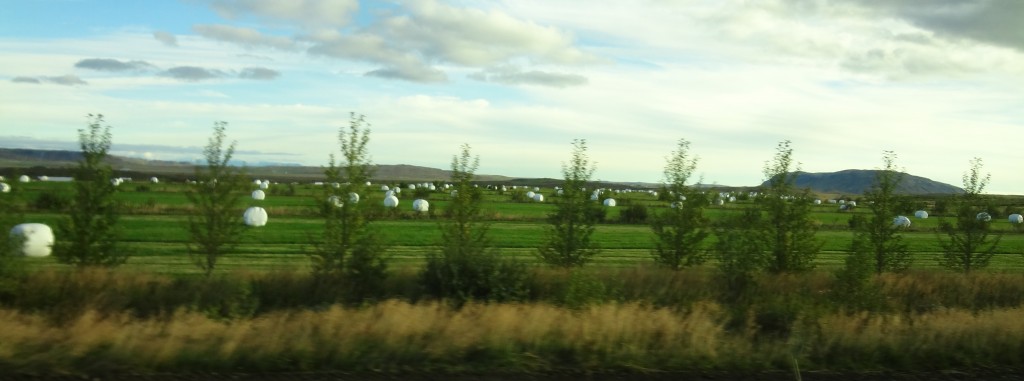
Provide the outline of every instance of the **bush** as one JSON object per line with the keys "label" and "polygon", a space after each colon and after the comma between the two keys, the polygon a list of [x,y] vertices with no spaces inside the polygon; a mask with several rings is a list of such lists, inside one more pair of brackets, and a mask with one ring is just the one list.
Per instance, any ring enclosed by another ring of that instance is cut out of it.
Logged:
{"label": "bush", "polygon": [[620,222],[628,224],[642,224],[647,222],[648,218],[648,210],[646,206],[638,203],[633,203],[621,211],[619,218]]}
{"label": "bush", "polygon": [[32,203],[33,208],[39,210],[44,211],[63,212],[67,210],[70,204],[70,197],[47,190],[40,193]]}

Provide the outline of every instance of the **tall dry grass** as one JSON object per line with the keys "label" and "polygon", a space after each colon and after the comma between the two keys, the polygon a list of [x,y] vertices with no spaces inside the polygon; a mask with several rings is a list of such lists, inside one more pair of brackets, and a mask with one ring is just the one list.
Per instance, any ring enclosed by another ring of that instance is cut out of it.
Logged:
{"label": "tall dry grass", "polygon": [[392,300],[361,308],[332,307],[322,311],[280,311],[249,319],[217,320],[200,313],[180,311],[166,317],[140,318],[125,314],[105,314],[89,311],[58,325],[43,315],[0,309],[0,372],[50,372],[73,373],[175,371],[279,371],[326,370],[415,372],[597,370],[787,369],[795,357],[804,369],[938,369],[958,367],[1019,367],[1024,365],[1024,309],[1000,309],[979,313],[957,310],[946,310],[910,316],[899,314],[831,314],[799,323],[801,328],[788,337],[761,337],[749,329],[726,330],[727,313],[716,303],[698,303],[682,311],[636,304],[605,304],[571,310],[547,304],[470,304],[458,310],[437,302],[415,304]]}

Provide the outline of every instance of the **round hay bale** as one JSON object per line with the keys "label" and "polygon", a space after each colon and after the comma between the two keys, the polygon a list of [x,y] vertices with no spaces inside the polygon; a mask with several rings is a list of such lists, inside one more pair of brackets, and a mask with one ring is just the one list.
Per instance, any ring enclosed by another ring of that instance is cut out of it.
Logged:
{"label": "round hay bale", "polygon": [[1024,217],[1020,214],[1011,214],[1009,217],[1009,222],[1013,224],[1019,224],[1024,223]]}
{"label": "round hay bale", "polygon": [[0,183],[0,193],[9,193],[11,190],[11,186],[5,183]]}
{"label": "round hay bale", "polygon": [[607,207],[615,207],[616,205],[616,200],[611,198],[610,198],[603,200],[603,205]]}
{"label": "round hay bale", "polygon": [[919,219],[926,219],[929,217],[929,213],[927,211],[923,210],[917,210],[919,211],[915,211],[914,216]]}
{"label": "round hay bale", "polygon": [[155,184],[159,183],[159,179],[156,177],[151,177],[150,180],[150,182]]}
{"label": "round hay bale", "polygon": [[419,212],[427,212],[429,209],[429,203],[427,200],[421,199],[417,199],[413,201],[412,207],[414,211]]}
{"label": "round hay bale", "polygon": [[990,214],[986,212],[981,212],[976,215],[976,219],[980,221],[989,222],[992,218]]}
{"label": "round hay bale", "polygon": [[359,194],[352,192],[349,195],[349,201],[352,203],[357,203],[360,201],[360,197]]}
{"label": "round hay bale", "polygon": [[383,205],[388,208],[392,208],[397,207],[399,203],[399,199],[395,196],[394,195],[390,195],[390,196],[385,197],[383,201]]}
{"label": "round hay bale", "polygon": [[51,254],[55,238],[52,229],[47,225],[40,223],[25,223],[14,226],[10,232],[10,236],[21,236],[24,240],[20,251],[22,255],[30,257],[45,257]]}
{"label": "round hay bale", "polygon": [[534,202],[544,202],[544,197],[542,194],[538,193],[537,193],[532,197]]}
{"label": "round hay bale", "polygon": [[265,192],[262,190],[254,190],[251,195],[254,200],[264,200],[265,198]]}
{"label": "round hay bale", "polygon": [[893,219],[893,226],[895,227],[902,228],[906,228],[910,226],[911,225],[911,221],[908,217],[904,216],[898,216]]}
{"label": "round hay bale", "polygon": [[21,175],[19,178],[19,182],[23,183],[27,183],[31,181],[30,177],[26,175]]}
{"label": "round hay bale", "polygon": [[245,210],[243,217],[245,224],[249,226],[258,227],[265,226],[268,220],[268,215],[265,209],[261,207],[253,206]]}

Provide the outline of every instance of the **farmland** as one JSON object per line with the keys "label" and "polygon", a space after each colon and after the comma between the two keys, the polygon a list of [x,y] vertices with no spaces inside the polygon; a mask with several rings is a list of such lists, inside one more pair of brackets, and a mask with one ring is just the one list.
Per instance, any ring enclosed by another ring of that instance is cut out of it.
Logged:
{"label": "farmland", "polygon": [[[929,219],[916,219],[902,234],[914,258],[910,271],[873,276],[871,304],[855,307],[834,297],[834,271],[842,266],[853,238],[850,219],[867,208],[844,211],[827,201],[812,208],[823,248],[810,273],[755,275],[756,288],[742,302],[724,298],[715,260],[679,272],[657,267],[651,255],[654,237],[648,224],[623,222],[631,206],[644,205],[650,214],[665,212],[668,203],[645,191],[606,190],[619,206],[606,208],[594,236],[601,251],[584,269],[554,269],[540,263],[536,250],[544,242],[551,202],[518,201],[528,189],[484,190],[482,208],[492,242],[503,257],[516,259],[530,270],[525,293],[515,302],[491,303],[483,300],[454,305],[425,294],[419,274],[428,256],[438,251],[449,192],[414,190],[399,181],[387,184],[403,188],[398,209],[383,209],[380,185],[372,185],[360,201],[374,206],[372,226],[385,241],[389,273],[381,295],[352,303],[310,275],[311,258],[325,225],[319,213],[324,185],[296,183],[271,184],[265,200],[246,199],[246,206],[262,206],[270,215],[267,226],[247,228],[239,245],[220,260],[212,276],[204,277],[188,256],[186,222],[190,207],[183,183],[123,182],[115,196],[121,208],[119,249],[132,254],[125,264],[114,269],[88,268],[75,270],[50,258],[23,258],[28,270],[15,284],[0,284],[0,372],[19,374],[60,374],[103,375],[240,371],[254,373],[346,371],[368,377],[416,374],[506,374],[558,378],[577,372],[655,377],[662,372],[706,372],[728,378],[740,374],[759,374],[770,379],[789,379],[797,370],[861,375],[865,372],[899,372],[913,378],[954,369],[972,374],[1014,374],[1022,367],[1024,334],[1019,323],[1024,316],[1024,233],[1000,215],[990,226],[1002,237],[990,266],[967,275],[938,267],[940,223],[953,217],[933,211]],[[66,211],[70,182],[20,182],[11,196],[24,221],[56,224]],[[713,221],[738,216],[754,204],[741,195],[737,201],[709,205],[704,213]],[[992,197],[992,211],[1015,210],[1023,201],[1015,196]],[[428,213],[412,212],[411,199],[423,198],[431,202]],[[933,210],[942,198],[917,197],[911,203]],[[557,195],[553,188],[538,189],[549,201]],[[704,245],[714,246],[714,234]]]}
{"label": "farmland", "polygon": [[[132,252],[126,267],[163,273],[186,273],[195,271],[184,248],[188,240],[185,228],[186,214],[190,207],[184,195],[185,184],[153,183],[136,181],[123,184],[116,197],[124,212],[121,222],[123,249]],[[317,202],[322,185],[306,184],[276,184],[270,187],[266,200],[249,200],[247,205],[264,207],[271,216],[267,226],[247,229],[236,251],[224,258],[221,271],[301,269],[308,265],[307,253],[319,238],[324,220],[317,215]],[[420,196],[430,202],[430,212],[414,213],[410,206],[414,191],[406,189],[396,210],[379,210],[380,218],[373,224],[384,236],[393,265],[415,267],[422,263],[422,258],[440,243],[439,226],[449,195],[444,191],[421,192]],[[527,191],[521,187],[503,192],[487,190],[481,211],[490,223],[490,235],[494,243],[504,254],[530,262],[535,261],[535,250],[544,239],[545,217],[552,209],[551,203],[513,202],[511,193]],[[650,251],[654,237],[648,225],[619,223],[620,212],[630,205],[643,205],[656,214],[668,206],[647,192],[614,192],[610,189],[606,197],[616,198],[620,206],[606,209],[605,222],[597,226],[595,238],[602,251],[595,258],[596,265],[633,266],[651,263]],[[817,263],[819,267],[828,268],[838,266],[849,249],[852,233],[849,223],[851,216],[862,211],[841,212],[836,204],[825,203],[814,207],[813,217],[821,225],[817,236],[825,243]],[[36,182],[21,185],[19,197],[26,206],[25,221],[53,224],[60,218],[61,201],[39,201],[71,193],[70,182]],[[913,225],[902,234],[914,256],[914,268],[936,268],[936,256],[940,251],[937,229],[944,217],[933,212],[930,219],[913,219]],[[993,230],[1004,234],[998,247],[991,271],[1018,271],[1024,268],[1024,234],[1004,218],[998,218],[993,224]],[[744,208],[751,206],[750,201],[739,201],[719,206],[709,206],[705,213],[713,220],[738,213]],[[375,184],[364,202],[380,205],[383,194]],[[50,258],[30,259],[32,267],[57,267]],[[555,189],[543,188],[537,191],[551,199]],[[1012,205],[1021,201],[1008,197],[1003,203]]]}

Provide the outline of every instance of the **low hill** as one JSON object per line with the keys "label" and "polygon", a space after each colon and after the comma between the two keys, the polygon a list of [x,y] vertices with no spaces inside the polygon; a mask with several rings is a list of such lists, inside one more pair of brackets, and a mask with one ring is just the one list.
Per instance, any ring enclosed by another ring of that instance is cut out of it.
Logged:
{"label": "low hill", "polygon": [[[34,172],[28,175],[68,176],[72,167],[76,166],[81,157],[80,153],[75,151],[66,151],[0,148],[0,168],[6,168],[5,172],[9,174],[16,172]],[[108,162],[119,176],[137,177],[160,176],[178,178],[185,178],[193,174],[195,165],[191,163],[181,162],[148,160],[110,155]],[[440,169],[403,164],[391,165],[382,164],[373,166],[375,174],[372,180],[379,181],[445,181],[450,179],[450,171]],[[310,166],[282,165],[278,166],[246,166],[247,173],[254,177],[266,177],[278,181],[315,181],[323,178],[323,168]],[[511,177],[495,175],[476,175],[478,181],[510,181]]]}
{"label": "low hill", "polygon": [[[820,193],[862,194],[869,189],[875,180],[878,170],[859,170],[851,169],[834,172],[818,173],[797,172],[794,183],[797,188],[807,188]],[[904,173],[902,180],[897,189],[898,193],[911,195],[932,194],[950,194],[961,193],[962,189],[951,185]],[[761,185],[766,186],[767,182]]]}

